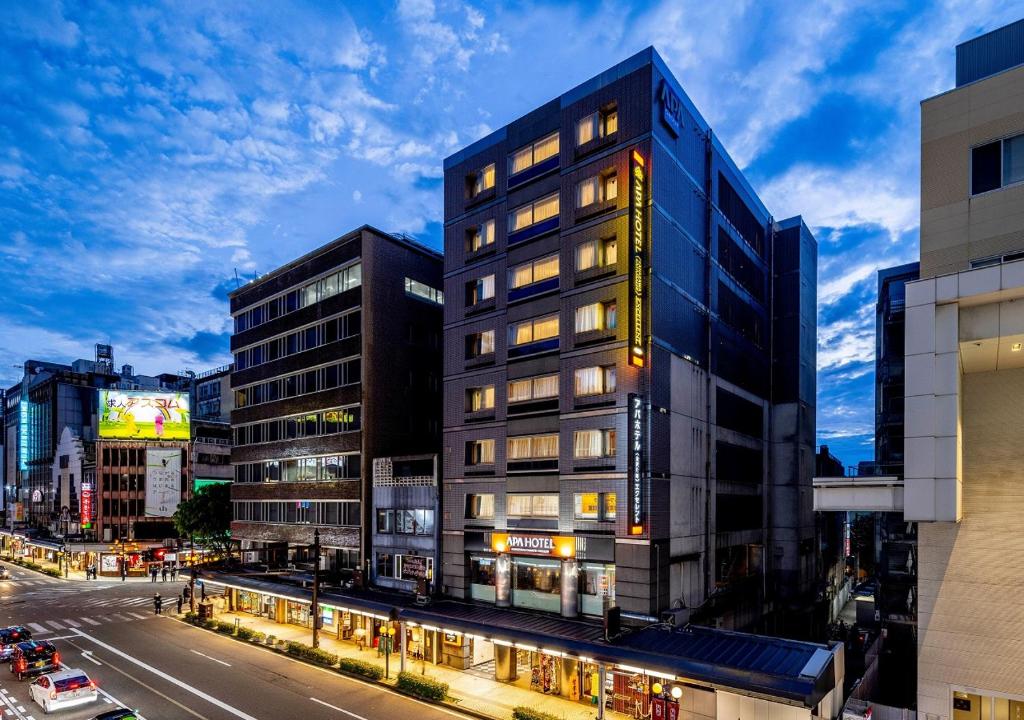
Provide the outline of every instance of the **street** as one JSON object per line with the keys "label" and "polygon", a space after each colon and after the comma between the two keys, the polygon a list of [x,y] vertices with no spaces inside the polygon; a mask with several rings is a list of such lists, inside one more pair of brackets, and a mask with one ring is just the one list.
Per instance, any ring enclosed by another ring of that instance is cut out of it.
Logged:
{"label": "street", "polygon": [[[185,583],[123,583],[108,581],[79,582],[59,580],[9,565],[12,580],[0,581],[0,625],[25,625],[37,640],[50,640],[59,649],[63,665],[84,670],[99,687],[100,697],[97,703],[52,713],[58,718],[85,720],[120,706],[136,709],[145,720],[236,720],[267,720],[302,716],[303,720],[390,720],[414,716],[421,720],[466,717],[286,657],[174,620],[175,599]],[[5,666],[0,669],[0,708],[4,719],[34,720],[43,716],[42,709],[30,699],[29,680],[18,682]],[[164,597],[164,617],[154,616],[152,598],[156,591]]]}

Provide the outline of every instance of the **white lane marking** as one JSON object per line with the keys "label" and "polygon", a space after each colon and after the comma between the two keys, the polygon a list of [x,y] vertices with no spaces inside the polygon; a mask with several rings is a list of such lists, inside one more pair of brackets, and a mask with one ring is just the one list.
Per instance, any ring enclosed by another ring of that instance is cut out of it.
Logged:
{"label": "white lane marking", "polygon": [[125,616],[118,613],[113,613],[113,617],[123,622],[129,622],[132,620],[131,619]]}
{"label": "white lane marking", "polygon": [[228,663],[195,650],[190,648],[190,652],[198,655],[228,667],[232,666]]}
{"label": "white lane marking", "polygon": [[72,619],[66,618],[67,619],[63,619],[63,622],[73,628],[80,627],[81,627],[81,624]]}
{"label": "white lane marking", "polygon": [[63,625],[56,621],[48,620],[47,619],[46,623],[56,630],[62,630],[67,629]]}
{"label": "white lane marking", "polygon": [[103,665],[103,663],[95,659],[92,655],[92,651],[82,651],[81,654],[85,659],[97,665]]}
{"label": "white lane marking", "polygon": [[130,662],[165,680],[230,713],[243,720],[257,720],[254,717],[158,669],[141,661],[126,653],[79,630],[74,630],[76,634]]}
{"label": "white lane marking", "polygon": [[49,641],[62,640],[74,638],[77,637],[74,635],[66,635],[62,636],[50,637],[45,638]]}
{"label": "white lane marking", "polygon": [[145,615],[141,615],[137,613],[133,612],[128,612],[127,615],[131,615],[133,617],[137,619],[145,619],[149,616]]}
{"label": "white lane marking", "polygon": [[367,719],[359,715],[339,707],[313,697],[309,697],[311,701],[315,702],[357,719],[358,720],[367,720]]}
{"label": "white lane marking", "polygon": [[52,631],[37,623],[28,623],[28,625],[34,632],[41,633],[47,633]]}
{"label": "white lane marking", "polygon": [[82,616],[84,617],[79,618],[86,623],[87,623],[94,626],[98,626],[101,624],[100,623],[90,618]]}

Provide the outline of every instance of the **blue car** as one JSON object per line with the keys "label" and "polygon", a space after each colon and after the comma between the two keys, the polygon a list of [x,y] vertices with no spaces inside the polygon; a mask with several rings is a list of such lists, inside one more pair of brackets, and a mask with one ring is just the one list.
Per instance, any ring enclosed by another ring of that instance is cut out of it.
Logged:
{"label": "blue car", "polygon": [[5,661],[10,659],[13,653],[16,644],[25,641],[31,640],[31,633],[27,628],[20,626],[11,626],[0,629],[0,661]]}

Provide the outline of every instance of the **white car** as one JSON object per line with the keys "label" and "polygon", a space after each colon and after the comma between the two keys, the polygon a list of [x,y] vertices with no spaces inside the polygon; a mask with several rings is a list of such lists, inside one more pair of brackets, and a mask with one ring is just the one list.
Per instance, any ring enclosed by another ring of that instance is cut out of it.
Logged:
{"label": "white car", "polygon": [[43,675],[30,684],[30,693],[33,700],[42,707],[45,713],[94,702],[98,699],[98,694],[95,684],[82,669],[66,669]]}

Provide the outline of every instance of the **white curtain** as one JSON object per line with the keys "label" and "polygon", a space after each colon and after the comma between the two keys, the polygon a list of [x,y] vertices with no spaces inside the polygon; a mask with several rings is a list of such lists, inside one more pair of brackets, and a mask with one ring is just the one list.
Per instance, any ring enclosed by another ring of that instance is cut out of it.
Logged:
{"label": "white curtain", "polygon": [[579,182],[577,186],[577,207],[584,208],[598,201],[598,177],[592,177]]}
{"label": "white curtain", "polygon": [[558,517],[558,495],[537,495],[532,496],[533,502],[533,515],[540,517]]}
{"label": "white curtain", "polygon": [[480,353],[485,354],[494,353],[494,330],[489,330],[481,333],[481,346]]}
{"label": "white curtain", "polygon": [[559,273],[559,255],[554,255],[538,260],[533,265],[533,282],[538,282],[548,278],[557,276]]}
{"label": "white curtain", "polygon": [[617,242],[615,238],[611,238],[604,241],[603,249],[604,251],[604,256],[603,261],[604,265],[614,265],[617,261]]}
{"label": "white curtain", "polygon": [[493,439],[485,439],[479,441],[480,459],[480,464],[489,464],[494,463],[494,455],[495,443]]}
{"label": "white curtain", "polygon": [[604,196],[601,200],[611,200],[617,198],[617,176],[613,174],[604,178]]}
{"label": "white curtain", "polygon": [[524,207],[516,209],[512,214],[510,218],[510,226],[509,230],[513,232],[526,227],[533,223],[533,206],[529,205]]}
{"label": "white curtain", "polygon": [[509,460],[516,460],[527,459],[531,457],[531,442],[529,437],[513,437],[507,439],[508,457]]}
{"label": "white curtain", "polygon": [[576,255],[576,271],[586,270],[596,266],[597,262],[596,251],[597,248],[596,241],[587,241],[577,246]]}
{"label": "white curtain", "polygon": [[596,135],[598,115],[595,113],[578,121],[577,126],[577,145],[582,145],[592,140]]}
{"label": "white curtain", "polygon": [[553,337],[557,337],[559,333],[559,320],[558,315],[553,315],[535,320],[533,324],[533,340],[540,340]]}
{"label": "white curtain", "polygon": [[512,166],[511,173],[515,174],[530,167],[533,163],[533,149],[531,145],[514,153],[512,157]]}
{"label": "white curtain", "polygon": [[507,510],[508,517],[529,517],[532,513],[532,496],[528,495],[514,494],[509,494],[507,498],[508,503]]}
{"label": "white curtain", "polygon": [[533,395],[534,399],[555,397],[558,395],[559,381],[558,374],[534,378],[533,391]]}
{"label": "white curtain", "polygon": [[522,380],[510,381],[508,385],[508,402],[516,402],[528,400],[532,399],[531,390],[532,383],[530,379]]}
{"label": "white curtain", "polygon": [[493,274],[481,278],[478,282],[478,301],[493,298],[495,290],[495,277]]}
{"label": "white curtain", "polygon": [[580,368],[575,371],[575,396],[582,396],[601,393],[601,368],[595,367]]}
{"label": "white curtain", "polygon": [[537,201],[534,205],[533,220],[536,223],[551,217],[557,216],[559,212],[559,197],[557,193]]}
{"label": "white curtain", "polygon": [[540,458],[554,458],[558,456],[558,442],[559,436],[556,434],[536,436],[533,437],[533,457]]}
{"label": "white curtain", "polygon": [[602,453],[602,433],[598,430],[584,430],[574,432],[574,457],[579,458],[592,458],[601,457]]}
{"label": "white curtain", "polygon": [[533,163],[538,163],[550,157],[558,154],[559,150],[559,133],[555,133],[537,142],[534,146],[533,159]]}
{"label": "white curtain", "polygon": [[533,265],[528,263],[512,269],[512,273],[511,288],[517,288],[522,287],[530,284],[534,282],[533,275]]}
{"label": "white curtain", "polygon": [[604,115],[604,135],[609,135],[617,132],[617,110],[612,110]]}
{"label": "white curtain", "polygon": [[575,318],[575,333],[582,333],[600,328],[599,316],[601,308],[600,304],[595,303],[577,308]]}
{"label": "white curtain", "polygon": [[533,341],[533,323],[529,321],[512,325],[512,345],[522,345]]}

